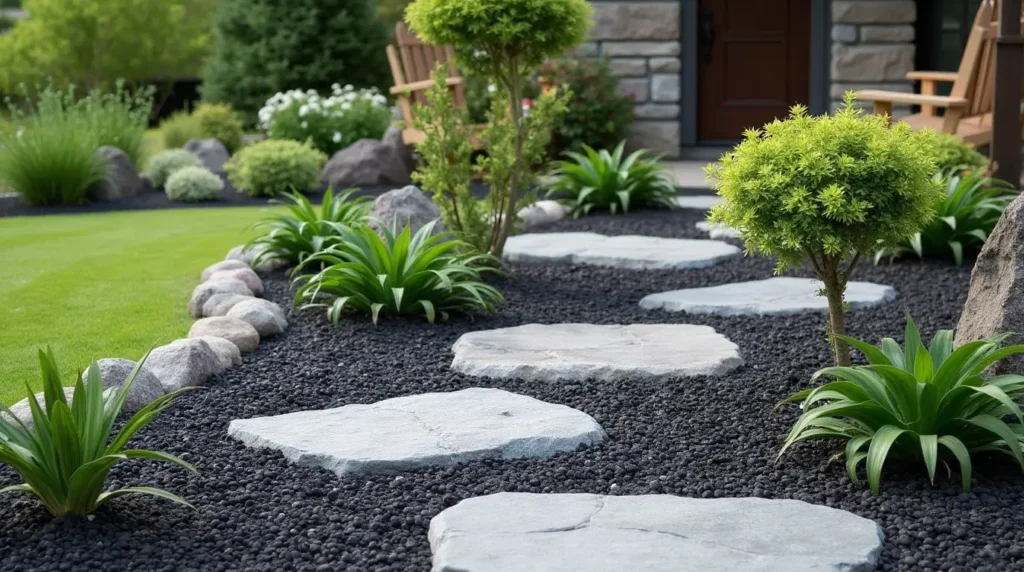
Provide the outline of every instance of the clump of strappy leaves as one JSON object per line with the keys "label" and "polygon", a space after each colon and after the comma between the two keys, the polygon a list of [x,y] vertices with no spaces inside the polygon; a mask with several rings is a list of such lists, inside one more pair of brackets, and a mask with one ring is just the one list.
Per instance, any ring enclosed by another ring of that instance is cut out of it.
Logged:
{"label": "clump of strappy leaves", "polygon": [[914,322],[908,315],[903,348],[891,338],[884,338],[877,347],[851,338],[844,339],[863,353],[869,365],[824,368],[815,373],[812,379],[831,378],[826,384],[796,393],[780,403],[800,402],[803,412],[784,441],[780,457],[795,443],[809,439],[835,439],[843,442],[847,472],[851,481],[860,482],[859,467],[865,466],[867,482],[873,492],[878,493],[884,462],[890,457],[922,461],[932,483],[939,463],[957,462],[964,492],[969,490],[972,471],[971,453],[993,450],[1011,455],[1024,470],[1021,441],[1024,436],[1024,417],[1017,403],[1024,395],[1024,375],[1001,375],[985,378],[983,373],[988,367],[1009,356],[1024,353],[1024,345],[1002,346],[1006,336],[970,342],[953,350],[953,330],[940,330],[926,348]]}

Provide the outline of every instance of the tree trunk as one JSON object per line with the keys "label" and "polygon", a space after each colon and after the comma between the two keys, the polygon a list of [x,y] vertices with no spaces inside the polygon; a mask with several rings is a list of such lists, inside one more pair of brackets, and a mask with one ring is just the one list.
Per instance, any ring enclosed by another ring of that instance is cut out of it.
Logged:
{"label": "tree trunk", "polygon": [[[500,260],[503,255],[503,250],[516,216],[515,208],[518,198],[518,187],[522,168],[522,154],[524,138],[524,132],[522,113],[521,78],[513,74],[509,84],[510,113],[515,131],[514,160],[510,175],[507,200],[497,236],[490,253]],[[513,71],[517,67],[513,65]]]}
{"label": "tree trunk", "polygon": [[837,366],[847,366],[851,365],[849,344],[835,335],[845,335],[845,311],[844,304],[845,282],[840,275],[841,259],[830,258],[823,259],[821,269],[824,275],[820,277],[824,283],[829,309],[828,332],[828,338],[832,348],[834,361]]}

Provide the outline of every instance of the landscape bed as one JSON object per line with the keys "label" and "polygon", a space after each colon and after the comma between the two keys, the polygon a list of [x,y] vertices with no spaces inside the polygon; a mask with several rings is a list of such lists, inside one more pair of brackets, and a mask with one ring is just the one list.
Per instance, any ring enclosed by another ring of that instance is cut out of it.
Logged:
{"label": "landscape bed", "polygon": [[[824,443],[799,444],[777,464],[779,447],[799,411],[794,404],[772,411],[780,399],[809,386],[811,373],[831,362],[822,313],[779,317],[724,317],[641,310],[638,300],[651,293],[771,277],[774,262],[763,258],[738,257],[709,268],[661,271],[515,264],[500,284],[508,305],[495,316],[458,317],[431,327],[424,319],[385,319],[376,329],[365,315],[346,316],[336,329],[316,309],[290,316],[291,329],[263,343],[243,364],[211,379],[207,386],[185,395],[130,444],[175,454],[196,465],[200,475],[146,461],[115,466],[109,487],[146,484],[168,489],[194,503],[196,510],[138,496],[118,500],[86,520],[52,520],[33,499],[11,495],[0,509],[0,560],[5,570],[67,569],[212,570],[429,570],[432,562],[426,531],[431,518],[462,499],[504,491],[549,493],[570,492],[628,495],[658,493],[701,498],[752,496],[795,499],[846,510],[875,521],[886,533],[878,570],[1024,570],[1024,495],[1019,467],[1009,458],[977,455],[971,492],[961,494],[958,474],[941,469],[932,488],[920,464],[887,462],[880,495],[849,481],[841,462],[826,463],[834,450]],[[592,414],[608,434],[605,443],[549,459],[491,460],[384,476],[340,478],[328,471],[289,464],[277,451],[248,449],[226,436],[229,421],[478,386],[496,387]],[[616,382],[489,381],[450,372],[452,344],[465,332],[525,324],[558,322],[708,324],[737,344],[746,365],[720,377],[653,381],[627,379]],[[861,264],[853,279],[891,285],[899,294],[897,301],[851,312],[847,325],[852,336],[874,342],[882,336],[902,337],[906,310],[913,314],[927,340],[937,329],[954,328],[966,297],[972,264],[914,260],[888,265]],[[705,215],[696,209],[564,220],[537,231],[585,231],[703,239],[694,226]],[[279,273],[264,276],[266,297],[285,306],[291,302],[287,277]],[[0,466],[1,482],[16,482],[13,470]]]}

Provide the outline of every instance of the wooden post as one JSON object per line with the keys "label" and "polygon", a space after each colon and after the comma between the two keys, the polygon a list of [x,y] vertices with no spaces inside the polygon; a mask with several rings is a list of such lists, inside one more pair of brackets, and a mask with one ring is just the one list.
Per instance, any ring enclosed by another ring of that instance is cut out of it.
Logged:
{"label": "wooden post", "polygon": [[1022,67],[1024,67],[1024,39],[1021,35],[1021,0],[1000,0],[999,33],[996,43],[996,60],[995,89],[993,105],[993,133],[991,156],[996,165],[996,176],[1011,183],[1015,187],[1020,187],[1021,162],[1021,127],[1020,120],[1022,92]]}

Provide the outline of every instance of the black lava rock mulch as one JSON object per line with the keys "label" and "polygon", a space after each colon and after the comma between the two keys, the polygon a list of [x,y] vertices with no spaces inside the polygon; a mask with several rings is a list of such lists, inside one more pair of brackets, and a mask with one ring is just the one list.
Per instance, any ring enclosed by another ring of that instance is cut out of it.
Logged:
{"label": "black lava rock mulch", "polygon": [[[1011,459],[977,456],[972,492],[961,494],[958,475],[940,471],[935,487],[929,486],[923,466],[890,464],[878,496],[848,481],[841,463],[827,463],[834,449],[826,444],[801,444],[777,464],[777,448],[799,411],[792,405],[773,413],[776,402],[808,385],[811,373],[830,362],[822,316],[758,317],[712,317],[642,311],[637,301],[649,292],[771,277],[773,261],[741,257],[712,268],[681,271],[643,271],[515,265],[501,284],[509,305],[501,313],[431,326],[420,320],[392,319],[374,328],[367,318],[354,316],[332,329],[318,310],[295,315],[287,333],[265,343],[241,365],[211,380],[205,389],[190,393],[137,437],[133,445],[179,454],[199,467],[200,476],[148,461],[124,463],[113,470],[111,486],[154,485],[179,493],[196,505],[196,511],[143,496],[118,500],[89,519],[53,522],[37,504],[21,495],[8,495],[0,508],[0,568],[9,572],[35,570],[277,570],[429,571],[431,562],[426,529],[432,516],[465,498],[503,491],[633,494],[662,493],[707,498],[748,496],[797,499],[848,510],[878,522],[886,536],[880,571],[1024,571],[1024,477]],[[249,450],[225,436],[229,420],[365,402],[422,392],[455,390],[472,386],[493,386],[568,405],[593,415],[609,433],[607,443],[548,460],[490,461],[370,478],[339,478],[327,471],[288,465],[277,452]],[[531,322],[656,323],[710,324],[739,345],[747,365],[721,378],[694,378],[665,383],[628,379],[614,383],[490,382],[449,372],[450,347],[462,332]],[[876,341],[881,336],[902,337],[906,307],[930,337],[936,329],[954,327],[966,295],[970,269],[939,261],[912,261],[889,266],[861,266],[855,278],[893,285],[900,293],[899,301],[874,309],[853,311],[848,320],[852,335]],[[566,221],[544,230],[582,230],[687,237],[701,213],[681,211]],[[289,297],[283,275],[267,277],[268,296],[284,305]],[[13,482],[14,472],[0,467],[0,483]]]}

